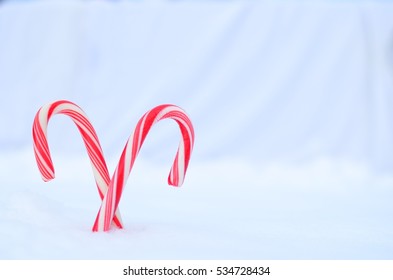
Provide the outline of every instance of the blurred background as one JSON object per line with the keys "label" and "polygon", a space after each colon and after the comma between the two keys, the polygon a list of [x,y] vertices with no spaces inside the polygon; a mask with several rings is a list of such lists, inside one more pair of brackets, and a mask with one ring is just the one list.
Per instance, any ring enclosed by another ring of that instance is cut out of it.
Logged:
{"label": "blurred background", "polygon": [[[196,140],[189,170],[188,193],[195,192],[189,204],[184,203],[195,223],[206,226],[206,220],[212,232],[219,232],[219,227],[238,236],[240,254],[217,250],[190,248],[188,257],[200,257],[335,258],[340,257],[391,258],[393,250],[391,216],[393,212],[391,201],[393,182],[393,1],[354,1],[346,0],[293,1],[219,0],[215,1],[181,0],[52,1],[8,0],[0,3],[0,150],[2,186],[12,186],[13,190],[41,182],[33,158],[31,128],[35,114],[42,105],[61,98],[73,101],[83,108],[96,129],[112,172],[128,137],[139,119],[146,111],[161,103],[173,103],[185,109],[194,123]],[[47,131],[57,170],[71,168],[74,174],[59,171],[59,176],[91,177],[90,170],[81,173],[70,165],[66,168],[58,158],[84,158],[88,165],[85,149],[76,128],[68,118],[59,116],[51,120]],[[151,131],[140,154],[141,162],[169,168],[178,144],[179,131],[171,121],[163,121]],[[255,249],[262,235],[272,247]],[[194,214],[194,202],[204,205],[202,213]],[[12,204],[3,196],[3,209],[12,209]],[[215,247],[223,235],[217,234],[216,240],[206,244]],[[241,234],[235,224],[246,231]]]}
{"label": "blurred background", "polygon": [[[0,5],[0,94],[3,107],[0,120],[1,133],[0,151],[17,149],[31,144],[30,128],[35,113],[41,105],[57,99],[67,99],[75,102],[83,108],[98,131],[105,153],[117,157],[136,122],[145,111],[160,103],[174,103],[184,108],[194,121],[197,133],[195,160],[208,160],[233,156],[260,162],[282,161],[294,163],[320,157],[345,158],[364,163],[376,171],[392,173],[393,167],[393,96],[393,38],[392,1],[123,1],[59,1],[9,0]],[[54,125],[49,128],[53,143],[61,143],[61,150],[67,153],[80,153],[85,148],[72,136],[75,129],[66,119],[64,124]],[[175,131],[166,133],[169,128],[164,127],[164,134],[140,156],[150,158],[171,157],[177,143],[172,144]],[[63,118],[55,121],[61,123]]]}

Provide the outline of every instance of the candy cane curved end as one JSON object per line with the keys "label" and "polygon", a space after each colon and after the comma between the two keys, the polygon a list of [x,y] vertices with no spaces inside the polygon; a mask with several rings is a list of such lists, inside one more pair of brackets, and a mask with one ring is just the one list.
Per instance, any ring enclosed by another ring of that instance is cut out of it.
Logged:
{"label": "candy cane curved end", "polygon": [[[33,138],[34,152],[38,168],[41,174],[42,179],[46,182],[55,178],[55,172],[47,139],[47,126],[51,117],[56,114],[63,114],[69,116],[75,124],[81,134],[89,156],[99,194],[102,200],[107,190],[110,180],[109,173],[97,135],[86,115],[80,107],[69,101],[63,100],[59,100],[43,106],[39,109],[34,119],[32,131]],[[119,212],[116,212],[113,222],[115,226],[122,228],[121,218]]]}
{"label": "candy cane curved end", "polygon": [[156,107],[144,114],[137,124],[133,133],[129,138],[125,146],[114,174],[108,188],[108,191],[104,197],[93,227],[92,231],[108,231],[110,228],[110,222],[118,206],[124,186],[130,173],[136,158],[147,135],[153,125],[163,119],[170,118],[176,121],[179,126],[182,135],[178,149],[168,177],[168,184],[174,186],[181,186],[184,180],[194,143],[194,130],[191,121],[183,109],[171,104],[165,104]]}
{"label": "candy cane curved end", "polygon": [[[90,128],[93,135],[95,132],[87,118],[87,117],[80,107],[73,103],[65,100],[60,100],[48,104],[41,107],[35,116],[32,130],[33,138],[34,151],[37,164],[43,180],[47,182],[55,178],[55,172],[53,163],[47,139],[47,127],[51,117],[56,114],[64,114],[70,116],[80,131],[84,128]],[[99,145],[98,138],[96,143]],[[84,124],[80,124],[81,120]]]}

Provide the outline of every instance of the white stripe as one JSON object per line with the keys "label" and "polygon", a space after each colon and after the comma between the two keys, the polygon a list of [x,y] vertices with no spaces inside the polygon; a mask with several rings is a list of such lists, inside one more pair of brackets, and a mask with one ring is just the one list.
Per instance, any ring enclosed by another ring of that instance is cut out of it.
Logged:
{"label": "white stripe", "polygon": [[39,111],[39,122],[42,129],[44,133],[44,134],[46,138],[47,131],[47,127],[48,121],[47,117],[48,115],[48,111],[51,106],[51,104],[50,104],[43,106]]}
{"label": "white stripe", "polygon": [[67,110],[71,110],[84,116],[86,116],[84,112],[80,107],[75,104],[67,103],[60,103],[54,110],[54,114],[58,114],[60,111]]}
{"label": "white stripe", "polygon": [[100,177],[100,174],[96,167],[95,166],[91,160],[91,164],[93,172],[94,177],[97,184],[102,194],[105,195],[106,192],[108,188],[107,183],[106,185],[105,181],[101,175]]}
{"label": "white stripe", "polygon": [[162,119],[162,117],[168,113],[174,111],[176,111],[185,112],[180,108],[176,106],[170,105],[169,106],[161,110],[157,115],[153,123],[153,124],[157,122]]}
{"label": "white stripe", "polygon": [[[133,142],[134,137],[134,133],[132,133],[128,140],[127,145],[126,143],[125,161],[124,159],[125,165],[124,170],[125,170],[123,183],[125,184],[130,172],[131,172],[132,165],[131,164],[134,159],[132,158]],[[136,156],[137,156],[139,148],[139,145],[136,152]]]}
{"label": "white stripe", "polygon": [[[137,149],[137,153],[136,153],[137,155],[141,146],[142,137],[143,131],[144,125],[145,127],[145,122],[147,117],[150,113],[150,111],[144,115],[141,122],[139,134]],[[133,142],[133,135],[134,135],[136,131],[135,132],[136,128],[133,133],[129,139],[128,142],[129,143],[130,141]]]}
{"label": "white stripe", "polygon": [[183,182],[184,178],[184,170],[185,166],[184,153],[184,143],[183,138],[182,138],[179,145],[178,154],[178,171],[179,181],[178,185],[181,186]]}
{"label": "white stripe", "polygon": [[[113,186],[112,190],[113,190],[111,194],[112,194],[111,208],[109,214],[110,212],[110,223],[112,223],[114,212],[115,214],[115,206],[116,198],[118,177],[118,170],[116,169],[113,179]],[[110,191],[106,192],[109,193],[109,192]]]}
{"label": "white stripe", "polygon": [[105,210],[106,208],[107,194],[105,194],[104,199],[103,198],[99,214],[98,219],[97,231],[103,231],[104,229]]}

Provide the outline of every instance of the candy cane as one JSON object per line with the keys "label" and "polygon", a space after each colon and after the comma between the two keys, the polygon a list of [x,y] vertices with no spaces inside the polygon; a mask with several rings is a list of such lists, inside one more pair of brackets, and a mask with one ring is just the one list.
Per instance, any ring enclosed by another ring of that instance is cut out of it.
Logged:
{"label": "candy cane", "polygon": [[174,105],[160,105],[147,112],[139,121],[133,133],[129,138],[123,151],[117,167],[108,188],[108,190],[104,197],[95,222],[93,227],[93,231],[108,231],[115,212],[118,206],[122,192],[124,186],[130,173],[136,158],[144,141],[146,136],[153,125],[159,121],[168,118],[175,120],[179,126],[182,136],[177,153],[168,178],[169,185],[177,186],[181,186],[183,182],[190,158],[194,141],[194,132],[192,124],[185,112],[180,108]]}
{"label": "candy cane", "polygon": [[[69,101],[61,100],[43,106],[37,113],[35,117],[32,131],[33,135],[34,151],[38,167],[42,177],[45,182],[49,181],[55,178],[55,173],[47,139],[47,126],[51,117],[56,114],[63,114],[69,116],[76,125],[81,134],[90,159],[96,183],[100,197],[103,199],[108,189],[110,178],[108,170],[96,132],[85,114],[79,106]],[[113,222],[116,227],[122,228],[122,223],[120,213],[117,211],[113,218]]]}

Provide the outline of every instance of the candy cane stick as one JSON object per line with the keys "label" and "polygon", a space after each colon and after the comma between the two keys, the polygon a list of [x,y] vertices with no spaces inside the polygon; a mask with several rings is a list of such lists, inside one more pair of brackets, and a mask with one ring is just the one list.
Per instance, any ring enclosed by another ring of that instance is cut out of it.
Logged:
{"label": "candy cane stick", "polygon": [[128,140],[122,154],[117,167],[110,183],[109,188],[103,199],[102,204],[93,227],[93,231],[108,231],[110,228],[110,223],[117,208],[119,203],[123,188],[130,173],[136,158],[148,132],[154,124],[163,119],[170,118],[176,121],[180,128],[182,136],[177,153],[168,178],[168,185],[181,186],[183,182],[190,158],[194,141],[194,132],[192,124],[185,112],[179,107],[172,105],[160,105],[147,112],[139,121],[133,133]]}
{"label": "candy cane stick", "polygon": [[[34,150],[37,164],[43,180],[46,182],[55,178],[55,173],[47,139],[47,126],[51,117],[56,114],[63,114],[69,116],[76,125],[81,134],[90,159],[96,183],[100,197],[103,199],[108,189],[110,178],[108,170],[96,132],[85,114],[80,107],[73,103],[68,101],[61,100],[43,106],[37,113],[34,120],[33,129],[33,136]],[[121,218],[119,212],[117,212],[113,219],[114,225],[121,229],[122,227]]]}

